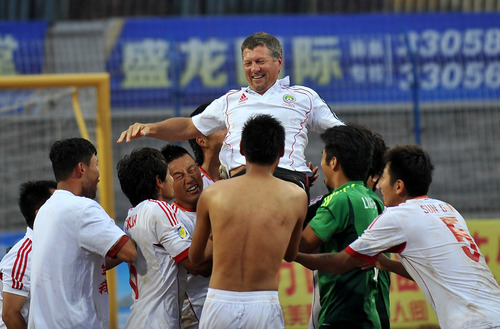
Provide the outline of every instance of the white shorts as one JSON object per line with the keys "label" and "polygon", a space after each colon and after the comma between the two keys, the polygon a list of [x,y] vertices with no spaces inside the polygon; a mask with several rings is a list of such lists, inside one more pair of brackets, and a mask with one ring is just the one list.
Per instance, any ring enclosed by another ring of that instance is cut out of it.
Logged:
{"label": "white shorts", "polygon": [[200,329],[281,329],[285,328],[282,310],[280,305],[277,291],[260,291],[238,292],[214,289],[209,288],[200,320]]}

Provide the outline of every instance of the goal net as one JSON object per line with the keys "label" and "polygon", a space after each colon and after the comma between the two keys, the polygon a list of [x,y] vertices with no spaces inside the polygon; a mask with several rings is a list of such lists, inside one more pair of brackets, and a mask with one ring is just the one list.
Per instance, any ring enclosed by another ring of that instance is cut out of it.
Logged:
{"label": "goal net", "polygon": [[[107,73],[88,74],[32,75],[0,77],[0,128],[3,136],[0,143],[1,165],[0,178],[0,214],[4,220],[0,223],[0,231],[12,231],[24,228],[25,224],[17,205],[20,183],[29,180],[54,179],[53,173],[48,155],[51,145],[58,140],[73,137],[82,137],[91,141],[97,148],[100,161],[100,181],[98,193],[99,202],[112,218],[114,215],[114,199],[113,194],[111,132],[109,78]],[[116,309],[116,277],[114,269],[108,276],[111,310]],[[111,315],[111,327],[115,329],[117,314],[115,310]],[[3,252],[6,246],[4,240],[0,242]]]}
{"label": "goal net", "polygon": [[[0,78],[0,128],[2,132],[2,140],[0,144],[1,166],[0,178],[2,182],[0,189],[0,214],[4,219],[0,224],[0,230],[5,231],[18,230],[26,225],[17,206],[20,184],[26,180],[54,179],[50,161],[48,157],[50,147],[55,141],[66,138],[79,136],[89,139],[98,147],[99,156],[111,156],[110,143],[98,143],[98,137],[104,133],[97,131],[98,114],[109,118],[109,107],[98,111],[97,86],[102,83],[95,79],[106,79],[107,74],[85,75],[40,75],[36,77],[25,76]],[[109,183],[101,178],[99,199],[112,199],[112,194],[105,196],[103,192]],[[112,176],[112,171],[104,171],[101,164],[101,177]],[[114,211],[112,200],[107,210],[112,216]],[[77,84],[72,85],[68,78],[76,79]],[[16,88],[6,88],[12,85]]]}

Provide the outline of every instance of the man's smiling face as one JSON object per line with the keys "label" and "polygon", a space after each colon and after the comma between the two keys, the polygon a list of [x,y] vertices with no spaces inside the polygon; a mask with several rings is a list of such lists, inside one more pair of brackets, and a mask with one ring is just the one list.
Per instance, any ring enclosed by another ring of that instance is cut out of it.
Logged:
{"label": "man's smiling face", "polygon": [[269,49],[265,46],[257,46],[253,49],[243,49],[243,63],[245,75],[251,89],[262,95],[275,83],[278,78],[282,65],[282,58],[275,60],[271,55]]}

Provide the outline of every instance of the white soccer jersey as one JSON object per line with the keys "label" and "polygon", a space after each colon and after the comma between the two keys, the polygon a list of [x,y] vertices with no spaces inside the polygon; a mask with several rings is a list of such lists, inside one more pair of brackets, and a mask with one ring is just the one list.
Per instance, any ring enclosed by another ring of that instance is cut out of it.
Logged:
{"label": "white soccer jersey", "polygon": [[301,86],[289,86],[289,77],[278,80],[263,96],[248,87],[230,91],[223,96],[215,100],[201,113],[191,118],[194,124],[198,130],[207,136],[220,129],[227,128],[227,133],[219,155],[220,161],[227,169],[231,170],[245,164],[245,159],[240,153],[240,145],[242,129],[245,122],[251,117],[258,114],[270,114],[281,122],[285,129],[285,155],[280,159],[279,167],[290,170],[308,173],[310,172],[305,159],[304,152],[308,142],[307,134],[309,130],[317,132],[322,132],[330,127],[343,124],[316,92],[309,88]]}
{"label": "white soccer jersey", "polygon": [[[30,282],[31,262],[32,248],[33,230],[28,227],[25,236],[13,246],[11,250],[5,255],[0,263],[0,277],[2,281],[2,285],[0,285],[0,314],[2,313],[3,299],[3,292],[6,292],[27,298],[21,310],[21,313],[27,323],[28,319],[30,300],[29,296],[30,290]],[[6,328],[6,326],[0,316],[0,328]]]}
{"label": "white soccer jersey", "polygon": [[109,328],[109,299],[105,266],[105,257],[113,246],[120,240],[127,237],[97,202],[89,198],[77,196],[68,191],[58,189],[54,193],[39,210],[34,226],[33,250],[31,275],[31,298],[29,322],[28,328],[49,328],[53,329],[78,328]]}
{"label": "white soccer jersey", "polygon": [[208,173],[200,166],[199,167],[199,168],[203,182],[203,188],[205,188],[211,185],[215,182],[212,177],[210,177]]}
{"label": "white soccer jersey", "polygon": [[181,309],[186,281],[187,272],[183,267],[177,264],[188,256],[188,250],[191,243],[190,237],[183,225],[179,223],[170,205],[165,202],[154,200],[145,200],[129,210],[124,226],[125,232],[136,242],[138,253],[136,261],[129,265],[133,303],[129,317],[124,328],[136,329],[141,328],[159,328],[180,328]]}
{"label": "white soccer jersey", "polygon": [[[188,274],[187,278],[186,295],[183,306],[183,328],[198,328],[199,319],[200,319],[203,307],[206,297],[210,281],[210,277],[204,277],[200,275],[196,275]],[[183,224],[192,236],[196,222],[196,211],[190,211],[180,206],[174,202],[172,206],[180,222]]]}
{"label": "white soccer jersey", "polygon": [[444,202],[424,196],[420,198],[411,199],[396,207],[389,207],[376,219],[360,238],[347,247],[346,251],[353,256],[364,260],[388,250],[398,253],[402,264],[419,286],[436,313],[442,329],[492,328],[500,325],[500,289],[483,257],[469,232],[464,219],[452,206]]}

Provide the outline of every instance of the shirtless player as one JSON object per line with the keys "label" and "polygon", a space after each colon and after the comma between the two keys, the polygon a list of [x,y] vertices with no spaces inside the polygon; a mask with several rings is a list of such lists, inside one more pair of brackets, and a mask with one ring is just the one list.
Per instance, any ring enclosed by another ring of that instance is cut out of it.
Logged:
{"label": "shirtless player", "polygon": [[200,329],[209,328],[227,328],[244,327],[267,328],[284,328],[284,321],[278,297],[278,283],[277,276],[283,258],[287,261],[294,259],[298,249],[303,223],[307,210],[307,196],[304,190],[294,184],[273,177],[273,173],[284,151],[284,128],[276,119],[268,115],[258,115],[246,122],[243,129],[241,143],[241,152],[246,158],[246,171],[244,175],[227,180],[223,180],[207,188],[200,197],[197,208],[197,221],[189,254],[191,261],[196,264],[204,260],[204,252],[209,236],[213,234],[213,270],[208,293],[200,321]]}

